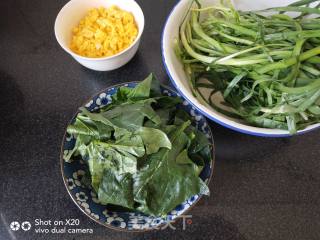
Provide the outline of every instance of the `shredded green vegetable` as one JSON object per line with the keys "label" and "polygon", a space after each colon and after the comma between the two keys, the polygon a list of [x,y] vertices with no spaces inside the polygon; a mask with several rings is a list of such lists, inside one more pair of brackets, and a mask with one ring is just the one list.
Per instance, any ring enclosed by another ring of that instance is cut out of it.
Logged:
{"label": "shredded green vegetable", "polygon": [[[195,1],[189,10],[180,27],[179,39],[175,42],[175,51],[185,68],[186,72],[189,76],[194,95],[203,99],[216,110],[232,117],[236,116],[247,121],[250,125],[266,128],[272,128],[288,130],[292,134],[312,124],[320,123],[320,0],[300,0],[286,7],[279,7],[258,11],[243,12],[235,10],[230,3],[202,8],[199,1]],[[233,110],[227,111],[212,100],[212,96],[220,91],[226,103]],[[204,87],[212,92],[206,98],[201,91]],[[286,14],[293,12],[295,17]]]}

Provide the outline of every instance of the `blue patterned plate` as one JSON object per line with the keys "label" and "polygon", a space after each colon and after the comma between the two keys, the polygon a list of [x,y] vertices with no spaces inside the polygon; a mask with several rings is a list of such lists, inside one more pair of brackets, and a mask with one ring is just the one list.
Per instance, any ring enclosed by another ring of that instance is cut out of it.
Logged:
{"label": "blue patterned plate", "polygon": [[[156,229],[184,214],[188,210],[200,199],[201,195],[196,195],[179,205],[168,214],[167,218],[153,217],[137,212],[130,212],[118,211],[108,208],[108,206],[100,204],[96,194],[92,189],[87,187],[82,184],[81,179],[86,172],[87,166],[83,160],[71,159],[68,161],[63,160],[63,154],[68,154],[69,150],[73,149],[75,142],[75,138],[66,133],[63,139],[62,148],[60,159],[61,163],[61,171],[65,185],[69,194],[78,207],[89,217],[98,223],[110,228],[117,230],[134,231],[143,231]],[[111,87],[103,91],[91,99],[85,106],[89,111],[94,111],[110,103],[111,101],[111,95],[115,94],[120,86],[126,86],[132,88],[136,86],[138,82],[131,82]],[[181,105],[176,106],[183,109],[193,117],[193,124],[196,128],[204,133],[213,145],[212,133],[204,116],[202,115],[185,100]],[[213,160],[210,164],[206,164],[199,176],[208,184],[211,178],[213,167]],[[165,87],[162,87],[162,91],[163,95],[182,97],[175,92]],[[212,149],[212,160],[214,157],[214,149]]]}

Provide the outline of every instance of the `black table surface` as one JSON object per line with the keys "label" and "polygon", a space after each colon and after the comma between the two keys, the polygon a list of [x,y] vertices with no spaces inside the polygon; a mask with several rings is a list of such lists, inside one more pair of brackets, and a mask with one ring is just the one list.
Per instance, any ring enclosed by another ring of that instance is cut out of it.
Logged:
{"label": "black table surface", "polygon": [[[233,239],[264,240],[314,240],[320,239],[320,153],[319,143],[320,129],[304,135],[283,139],[261,138],[241,134],[222,127],[214,123],[211,124],[216,144],[216,161],[213,179],[210,185],[212,196],[203,198],[191,211],[192,221],[183,231],[181,222],[175,223],[176,231],[170,228],[146,233],[127,233],[114,231],[99,225],[84,215],[71,200],[65,188],[61,177],[59,159],[61,141],[68,122],[79,106],[97,92],[107,87],[121,82],[141,80],[153,71],[161,81],[168,84],[169,80],[162,63],[160,47],[161,34],[165,20],[176,1],[172,0],[161,1],[143,0],[138,1],[145,13],[146,25],[138,53],[130,63],[118,70],[110,72],[94,72],[81,66],[62,50],[56,41],[53,30],[54,21],[58,12],[67,0],[13,0],[0,2],[0,110],[1,114],[0,123],[0,239],[68,239],[210,239],[233,240]],[[79,219],[80,223],[79,227],[93,229],[93,234],[44,234],[35,233],[34,223],[36,219],[49,220],[62,220],[70,218]],[[33,226],[30,231],[12,231],[9,226],[12,221],[30,221]]]}

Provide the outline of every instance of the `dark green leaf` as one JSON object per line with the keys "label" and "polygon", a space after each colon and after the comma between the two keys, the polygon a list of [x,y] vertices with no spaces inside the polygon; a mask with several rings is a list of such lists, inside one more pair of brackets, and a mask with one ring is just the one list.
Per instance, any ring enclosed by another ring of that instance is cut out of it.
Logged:
{"label": "dark green leaf", "polygon": [[166,148],[171,149],[172,146],[170,141],[167,136],[164,132],[158,129],[152,128],[142,127],[136,131],[135,134],[140,135],[146,148],[146,152],[148,155],[154,153],[158,152],[160,148]]}
{"label": "dark green leaf", "polygon": [[189,126],[190,122],[187,122],[176,129],[170,134],[170,139],[174,147],[171,150],[163,148],[158,152],[151,155],[145,167],[135,174],[134,175],[134,200],[140,204],[138,210],[148,214],[159,216],[165,215],[177,205],[194,195],[199,193],[208,194],[209,191],[207,187],[196,174],[192,164],[179,164],[175,161],[179,154],[183,151],[187,144],[188,138],[184,132],[185,129]]}
{"label": "dark green leaf", "polygon": [[99,201],[103,204],[113,204],[122,206],[130,209],[134,209],[133,191],[133,187],[132,176],[130,173],[120,174],[118,172],[108,169],[103,172],[103,178],[100,187],[98,191],[98,195]]}
{"label": "dark green leaf", "polygon": [[177,156],[176,160],[177,164],[188,164],[193,167],[193,170],[196,176],[199,176],[203,168],[204,164],[201,160],[201,158],[199,162],[199,158],[197,164],[189,158],[187,149],[185,149]]}
{"label": "dark green leaf", "polygon": [[156,101],[153,99],[149,99],[145,100],[141,100],[134,103],[128,104],[128,103],[117,106],[109,111],[100,113],[103,117],[107,119],[115,125],[120,128],[124,128],[133,131],[138,128],[142,126],[145,118],[149,119],[157,125],[161,123],[161,119],[153,109],[151,106],[151,104]]}
{"label": "dark green leaf", "polygon": [[195,153],[199,152],[204,148],[210,145],[210,143],[205,134],[195,129],[192,129],[192,133],[196,134],[194,135],[196,136],[192,139],[191,146],[189,148],[190,153]]}
{"label": "dark green leaf", "polygon": [[140,136],[136,135],[124,135],[120,138],[113,142],[107,142],[93,141],[87,146],[83,144],[79,146],[78,150],[81,154],[83,158],[88,158],[88,164],[91,175],[92,183],[93,188],[97,191],[99,187],[101,180],[103,176],[103,171],[106,169],[112,169],[120,173],[132,173],[136,172],[137,168],[137,158],[142,157],[145,153],[144,145]]}

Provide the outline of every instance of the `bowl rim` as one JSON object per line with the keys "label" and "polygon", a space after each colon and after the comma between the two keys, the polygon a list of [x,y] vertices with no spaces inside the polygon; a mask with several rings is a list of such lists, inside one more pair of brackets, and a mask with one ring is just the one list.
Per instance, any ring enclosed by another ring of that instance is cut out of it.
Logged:
{"label": "bowl rim", "polygon": [[[313,124],[304,129],[297,131],[297,133],[293,135],[288,132],[290,131],[278,129],[271,129],[252,126],[241,123],[237,123],[240,127],[235,126],[231,124],[226,123],[209,113],[203,110],[195,103],[181,90],[176,82],[173,77],[169,69],[168,65],[166,61],[165,50],[166,49],[164,36],[165,36],[169,21],[172,17],[176,9],[181,3],[186,0],[179,0],[174,6],[169,14],[166,19],[163,29],[161,37],[161,48],[162,62],[171,82],[175,88],[179,93],[184,98],[203,115],[222,126],[238,132],[254,136],[261,137],[288,138],[294,136],[305,134],[312,131],[320,128],[320,123]],[[254,128],[262,130],[261,132],[257,132],[253,130],[245,129],[248,127]],[[271,131],[282,131],[282,133],[263,132],[263,129]],[[202,107],[207,108],[206,105]]]}
{"label": "bowl rim", "polygon": [[[138,3],[134,0],[129,0],[127,1],[132,1],[137,6],[140,11],[142,15],[142,27],[137,26],[138,28],[138,34],[136,38],[127,48],[112,56],[100,57],[94,58],[96,57],[86,57],[78,54],[74,52],[68,47],[67,47],[63,45],[61,40],[58,36],[57,31],[57,22],[59,17],[61,17],[61,13],[65,10],[66,7],[72,4],[72,2],[80,1],[82,0],[70,0],[61,8],[56,17],[54,25],[54,31],[55,37],[61,48],[63,49],[72,56],[76,58],[78,58],[89,61],[99,61],[110,60],[118,57],[124,54],[132,49],[140,40],[144,31],[145,23],[145,17],[142,9]],[[132,13],[134,16],[134,18],[136,18],[134,14]]]}
{"label": "bowl rim", "polygon": [[[137,232],[148,232],[161,230],[161,227],[167,223],[165,222],[153,228],[143,229],[136,229],[130,230],[126,228],[118,228],[94,218],[94,217],[87,213],[78,203],[76,199],[72,194],[68,187],[67,179],[64,173],[64,164],[65,162],[63,158],[64,152],[64,144],[66,140],[67,132],[67,127],[66,128],[62,140],[60,150],[60,171],[63,181],[65,187],[70,197],[75,204],[81,211],[83,213],[92,220],[97,223],[103,226],[117,231],[124,232],[132,232],[130,233]],[[215,153],[216,151],[215,144],[211,128],[206,118],[203,118],[208,125],[208,129],[209,131],[212,150],[211,149],[212,157],[210,164],[211,168],[210,175],[207,179],[205,183],[209,188],[209,185],[212,181],[216,158]],[[118,88],[125,85],[134,83],[137,84],[142,81],[131,81],[129,82],[125,82],[116,84],[106,88],[98,92],[93,95],[83,104],[80,106],[85,106],[89,102],[97,96],[105,92],[110,89],[114,88]],[[204,195],[199,195],[198,199],[195,200],[190,207],[182,211],[178,216],[184,215],[193,209]],[[165,89],[178,94],[177,92],[168,86],[163,84],[159,84]],[[79,112],[74,113],[72,118],[68,121],[67,126],[71,125],[73,119],[77,116]]]}

